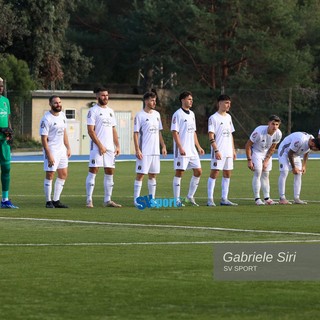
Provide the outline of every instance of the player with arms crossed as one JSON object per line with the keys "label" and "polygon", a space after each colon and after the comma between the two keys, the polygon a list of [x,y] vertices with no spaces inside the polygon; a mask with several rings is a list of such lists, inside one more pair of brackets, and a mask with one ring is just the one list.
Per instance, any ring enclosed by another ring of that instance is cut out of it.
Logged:
{"label": "player with arms crossed", "polygon": [[100,167],[104,167],[104,207],[121,207],[121,205],[111,200],[114,183],[113,177],[115,166],[115,156],[120,155],[120,149],[118,137],[116,129],[116,121],[114,112],[111,108],[107,106],[109,99],[109,94],[107,89],[99,86],[95,91],[98,103],[91,107],[87,116],[87,127],[88,133],[91,139],[90,147],[89,171],[86,179],[87,207],[92,209],[93,205],[92,197],[94,189],[96,176]]}
{"label": "player with arms crossed", "polygon": [[181,190],[181,181],[184,171],[191,168],[194,172],[189,185],[189,189],[186,201],[190,203],[194,206],[200,206],[195,202],[194,195],[198,187],[198,186],[202,172],[199,154],[203,156],[204,152],[199,143],[196,132],[196,124],[194,112],[190,110],[193,104],[193,99],[191,91],[185,91],[180,94],[179,99],[181,103],[181,108],[176,111],[173,115],[171,125],[171,129],[174,142],[174,163],[175,175],[173,181],[173,191],[174,197],[177,201],[177,206],[183,206],[180,196]]}
{"label": "player with arms crossed", "polygon": [[[248,164],[248,168],[253,171],[252,186],[256,205],[272,205],[279,203],[274,201],[270,198],[270,187],[269,174],[272,169],[272,156],[275,151],[277,145],[281,140],[282,134],[279,128],[281,121],[279,117],[275,115],[271,115],[269,118],[268,125],[262,125],[255,128],[245,146],[246,153]],[[261,187],[264,195],[264,202],[260,198],[260,191]]]}
{"label": "player with arms crossed", "polygon": [[[286,137],[280,144],[278,149],[279,163],[280,177],[279,175],[278,186],[280,199],[279,203],[283,205],[292,204],[291,202],[286,199],[285,193],[286,181],[290,169],[294,175],[294,204],[306,204],[308,203],[300,199],[300,195],[302,183],[302,174],[306,174],[306,166],[310,150],[316,151],[320,151],[320,142],[318,138],[316,139],[310,134],[303,132],[294,132]],[[303,156],[302,162],[301,160],[301,156]]]}
{"label": "player with arms crossed", "polygon": [[134,122],[134,135],[133,135],[136,154],[136,178],[134,184],[134,203],[137,207],[136,199],[140,196],[144,174],[148,174],[148,192],[152,195],[152,199],[155,199],[156,187],[156,175],[160,173],[160,149],[159,145],[161,144],[162,150],[162,155],[166,157],[167,153],[166,146],[163,139],[161,131],[163,129],[160,114],[159,112],[155,110],[157,98],[155,92],[146,92],[143,97],[144,107],[135,117]]}

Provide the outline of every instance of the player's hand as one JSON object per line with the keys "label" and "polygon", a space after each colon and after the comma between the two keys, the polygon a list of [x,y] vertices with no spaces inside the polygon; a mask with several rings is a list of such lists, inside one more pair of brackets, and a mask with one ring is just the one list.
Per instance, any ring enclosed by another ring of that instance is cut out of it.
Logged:
{"label": "player's hand", "polygon": [[249,162],[248,160],[248,168],[252,171],[256,170],[254,169],[254,165],[251,159]]}
{"label": "player's hand", "polygon": [[205,153],[205,152],[200,146],[198,150],[198,151],[200,155],[204,155]]}
{"label": "player's hand", "polygon": [[185,156],[186,154],[185,150],[181,147],[180,149],[179,147],[179,151],[181,156]]}
{"label": "player's hand", "polygon": [[114,151],[116,157],[120,155],[120,148],[118,145],[115,149],[115,153]]}
{"label": "player's hand", "polygon": [[165,158],[167,155],[167,150],[165,145],[162,149],[162,154]]}
{"label": "player's hand", "polygon": [[142,160],[143,156],[142,152],[139,150],[140,151],[136,152],[136,158],[140,160]]}

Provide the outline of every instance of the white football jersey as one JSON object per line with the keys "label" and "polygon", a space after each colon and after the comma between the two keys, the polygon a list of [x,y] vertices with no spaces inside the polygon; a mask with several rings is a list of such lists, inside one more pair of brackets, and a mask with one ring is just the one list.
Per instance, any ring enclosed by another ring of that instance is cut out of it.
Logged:
{"label": "white football jersey", "polygon": [[40,124],[40,131],[39,131],[41,136],[48,136],[48,145],[51,152],[61,151],[61,148],[66,148],[64,144],[64,131],[67,127],[66,118],[64,112],[60,112],[57,116],[53,115],[50,111],[47,111],[42,118]]}
{"label": "white football jersey", "polygon": [[288,153],[290,149],[294,152],[296,156],[300,156],[305,154],[310,151],[309,144],[309,140],[314,138],[313,136],[307,133],[303,132],[295,132],[285,137],[285,138],[281,143],[279,147],[278,153],[280,157],[281,156],[288,155]]}
{"label": "white football jersey", "polygon": [[267,153],[272,144],[277,144],[281,141],[282,135],[280,129],[277,129],[273,135],[269,135],[268,132],[268,125],[262,125],[255,128],[250,137],[251,142],[253,142],[252,149],[253,152],[262,156],[265,156]]}
{"label": "white football jersey", "polygon": [[143,155],[160,155],[160,146],[159,132],[163,129],[160,114],[157,110],[153,110],[149,113],[142,110],[135,116],[134,123],[134,132],[139,132],[139,147]]}
{"label": "white football jersey", "polygon": [[[232,134],[235,130],[233,124],[231,116],[227,113],[224,117],[217,112],[209,117],[208,124],[208,132],[211,132],[215,134],[215,138],[217,146],[219,151],[223,157],[233,157],[234,148],[233,147],[233,138]],[[212,147],[211,148],[211,152],[213,152]]]}
{"label": "white football jersey", "polygon": [[[193,111],[189,110],[189,113],[187,113],[180,107],[173,115],[171,125],[171,131],[178,131],[179,135],[182,146],[186,153],[186,157],[198,156],[198,154],[195,145],[195,141],[194,137],[196,130],[196,125],[195,116]],[[174,143],[174,156],[177,157],[181,156],[175,142]]]}
{"label": "white football jersey", "polygon": [[[113,133],[113,127],[116,126],[116,121],[114,112],[111,108],[107,107],[105,108],[101,107],[97,104],[91,107],[87,115],[87,125],[91,125],[95,126],[95,131],[97,136],[99,140],[102,144],[107,150],[114,150]],[[97,149],[99,148],[91,140],[90,150]]]}

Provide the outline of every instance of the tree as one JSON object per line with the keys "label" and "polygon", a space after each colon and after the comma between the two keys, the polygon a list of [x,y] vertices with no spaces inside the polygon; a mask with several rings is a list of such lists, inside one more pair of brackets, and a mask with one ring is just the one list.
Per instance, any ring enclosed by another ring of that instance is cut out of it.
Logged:
{"label": "tree", "polygon": [[22,119],[23,115],[22,112],[24,105],[26,101],[30,96],[31,90],[35,90],[35,83],[31,78],[29,69],[27,63],[24,61],[16,59],[13,55],[4,55],[0,60],[0,64],[1,76],[6,82],[7,95],[10,101],[11,107],[11,117],[13,126],[18,133],[21,133],[22,129]]}
{"label": "tree", "polygon": [[6,52],[4,51],[12,45],[15,39],[21,39],[23,36],[28,34],[28,31],[26,27],[26,21],[25,17],[21,17],[15,13],[13,6],[4,2],[3,0],[0,0],[0,8],[1,6],[0,15],[0,53]]}
{"label": "tree", "polygon": [[[20,59],[26,60],[31,69],[31,73],[38,83],[38,86],[48,89],[71,88],[71,82],[87,75],[91,67],[90,59],[81,55],[81,48],[68,42],[66,35],[66,31],[68,27],[70,13],[75,7],[75,0],[57,0],[53,2],[48,0],[22,0],[18,1],[12,0],[8,1],[14,4],[15,11],[22,16],[27,17],[27,23],[29,32],[29,36],[25,36],[20,42],[16,42],[10,52]],[[67,69],[72,67],[74,64],[82,66],[82,69],[74,69],[70,78],[70,72],[66,72]]]}

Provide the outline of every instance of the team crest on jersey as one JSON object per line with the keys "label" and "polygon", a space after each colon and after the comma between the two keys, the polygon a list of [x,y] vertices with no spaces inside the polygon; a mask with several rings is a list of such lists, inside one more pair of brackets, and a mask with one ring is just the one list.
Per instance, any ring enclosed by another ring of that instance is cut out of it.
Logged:
{"label": "team crest on jersey", "polygon": [[41,123],[41,128],[44,128],[45,126],[45,124],[43,120]]}
{"label": "team crest on jersey", "polygon": [[209,119],[209,125],[213,124],[212,123],[212,119]]}
{"label": "team crest on jersey", "polygon": [[299,141],[296,141],[294,144],[294,145],[296,148],[299,147]]}
{"label": "team crest on jersey", "polygon": [[174,125],[176,122],[176,117],[174,117],[172,122],[173,122]]}
{"label": "team crest on jersey", "polygon": [[91,118],[91,111],[89,111],[87,117],[87,118]]}
{"label": "team crest on jersey", "polygon": [[137,124],[137,120],[135,116],[134,121],[134,125],[136,125]]}
{"label": "team crest on jersey", "polygon": [[253,139],[255,139],[258,133],[256,132],[254,132],[252,136]]}

